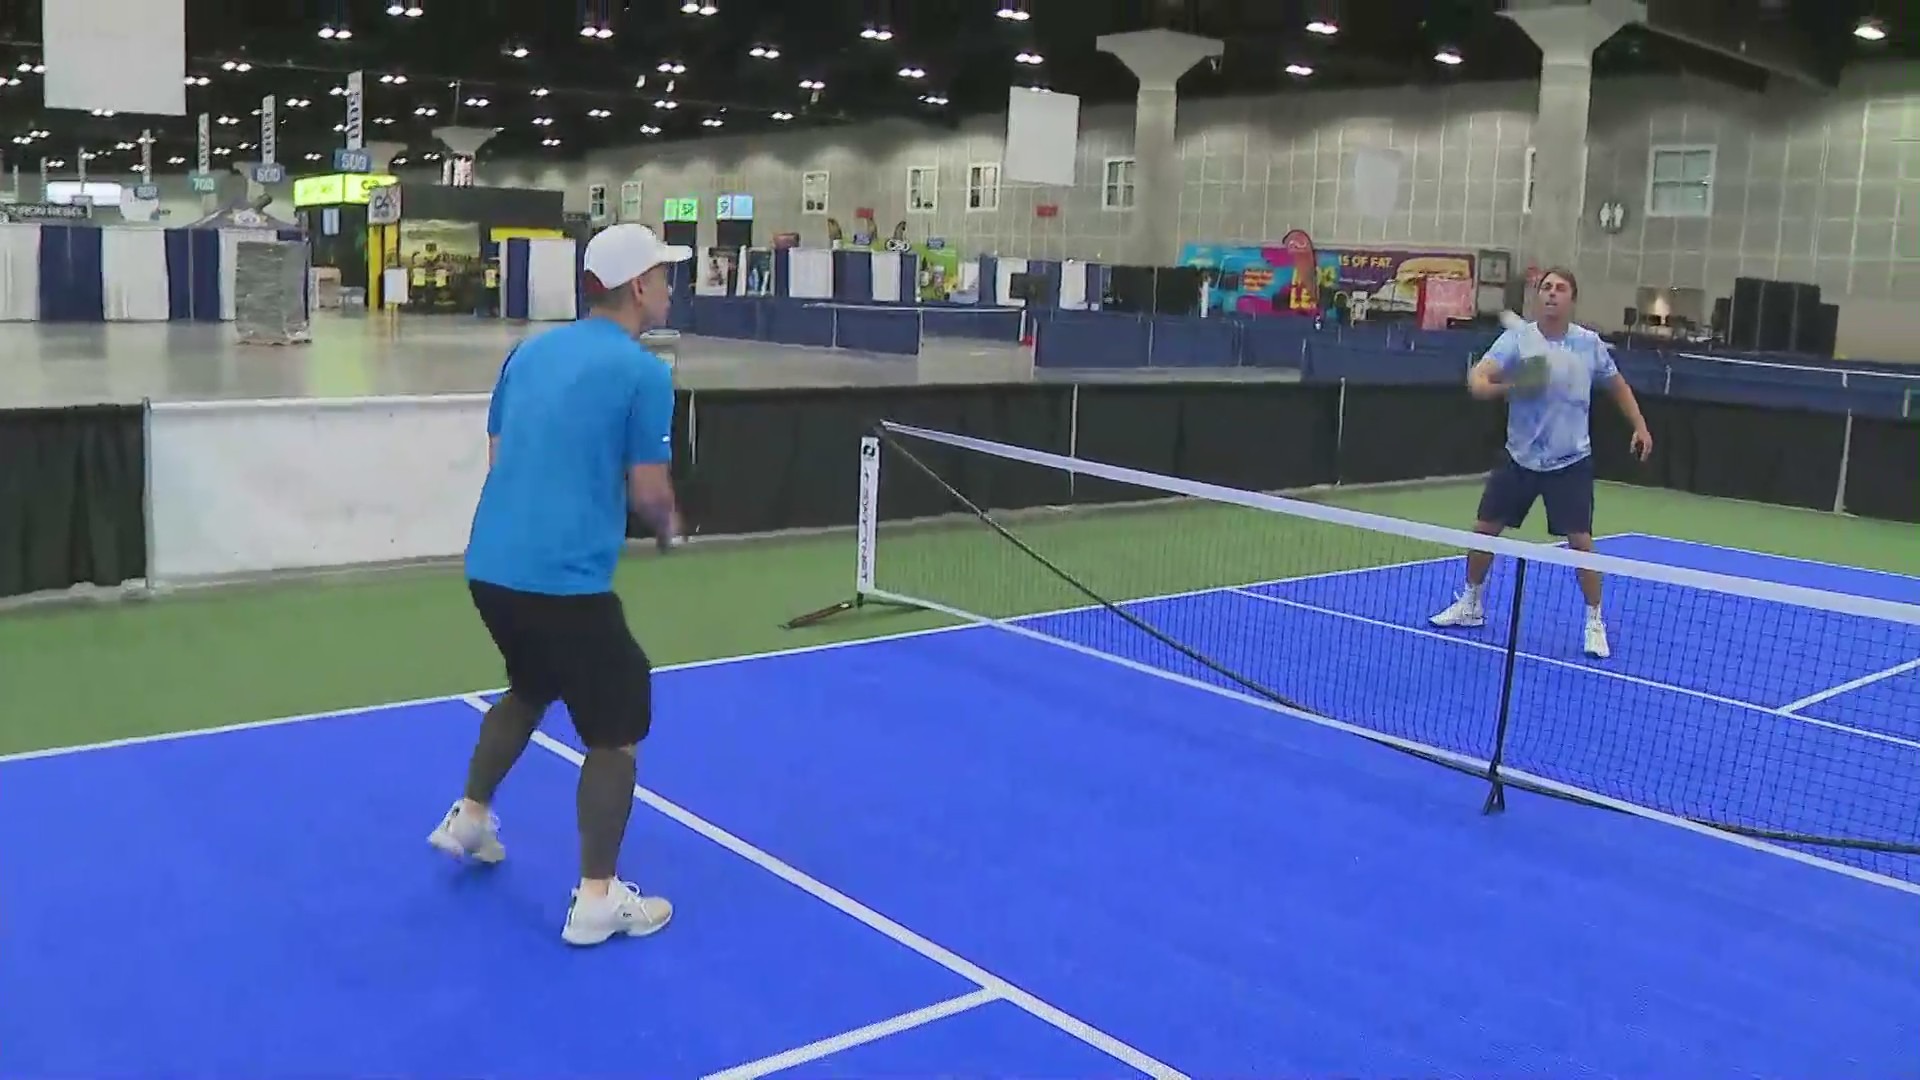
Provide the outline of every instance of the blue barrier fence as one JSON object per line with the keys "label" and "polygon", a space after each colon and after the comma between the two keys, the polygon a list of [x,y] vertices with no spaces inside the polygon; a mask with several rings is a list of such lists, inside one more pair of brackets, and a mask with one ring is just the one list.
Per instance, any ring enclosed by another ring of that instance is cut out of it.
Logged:
{"label": "blue barrier fence", "polygon": [[669,326],[684,333],[739,340],[750,340],[798,346],[841,348],[875,354],[910,356],[920,353],[924,338],[954,337],[1017,342],[1023,337],[1023,312],[1019,309],[831,303],[759,297],[682,296],[673,308]]}

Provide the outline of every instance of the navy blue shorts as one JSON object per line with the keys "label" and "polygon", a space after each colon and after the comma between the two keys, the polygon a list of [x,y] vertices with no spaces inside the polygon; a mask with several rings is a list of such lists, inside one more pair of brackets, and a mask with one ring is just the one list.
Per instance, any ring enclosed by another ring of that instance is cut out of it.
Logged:
{"label": "navy blue shorts", "polygon": [[1478,520],[1516,528],[1523,525],[1536,499],[1545,501],[1549,534],[1563,538],[1575,534],[1591,534],[1593,525],[1595,473],[1591,456],[1556,470],[1542,472],[1524,468],[1503,455],[1503,462],[1493,469],[1486,482],[1477,513]]}

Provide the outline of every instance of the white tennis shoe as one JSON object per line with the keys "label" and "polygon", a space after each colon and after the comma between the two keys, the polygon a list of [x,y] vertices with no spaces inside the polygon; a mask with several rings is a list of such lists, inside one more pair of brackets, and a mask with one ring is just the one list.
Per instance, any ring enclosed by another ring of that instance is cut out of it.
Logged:
{"label": "white tennis shoe", "polygon": [[637,886],[629,882],[615,880],[605,897],[589,898],[582,896],[578,888],[574,889],[562,937],[567,943],[578,946],[598,945],[617,935],[644,937],[659,931],[671,920],[673,909],[670,902],[661,897],[643,895]]}
{"label": "white tennis shoe", "polygon": [[1604,622],[1598,615],[1590,614],[1587,618],[1584,631],[1584,651],[1589,657],[1604,659],[1610,656],[1610,648]]}
{"label": "white tennis shoe", "polygon": [[432,846],[456,858],[470,858],[483,863],[492,864],[502,861],[507,855],[498,835],[499,823],[496,815],[489,811],[484,817],[465,812],[462,803],[457,801],[428,839]]}
{"label": "white tennis shoe", "polygon": [[1485,618],[1480,589],[1472,586],[1467,586],[1450,606],[1430,619],[1431,624],[1438,627],[1456,628],[1454,627],[1475,628],[1484,626]]}

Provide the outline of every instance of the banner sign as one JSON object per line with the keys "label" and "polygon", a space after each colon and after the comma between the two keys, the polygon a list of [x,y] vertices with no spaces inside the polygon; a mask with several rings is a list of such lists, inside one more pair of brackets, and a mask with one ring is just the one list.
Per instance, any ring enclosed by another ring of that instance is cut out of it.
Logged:
{"label": "banner sign", "polygon": [[[364,71],[355,71],[349,74],[347,84],[345,128],[345,148],[349,150],[360,150],[364,148]],[[343,169],[338,171],[355,171]]]}
{"label": "banner sign", "polygon": [[372,155],[363,149],[353,149],[339,148],[333,152],[333,166],[336,173],[366,174],[372,172]]}
{"label": "banner sign", "polygon": [[201,174],[210,174],[212,170],[212,150],[210,116],[206,112],[198,115],[197,126],[197,156],[196,171]]}
{"label": "banner sign", "polygon": [[21,203],[0,205],[0,222],[21,222],[73,220],[84,220],[90,218],[91,202],[77,204]]}
{"label": "banner sign", "polygon": [[1368,311],[1414,313],[1419,309],[1421,279],[1428,277],[1474,281],[1475,255],[1401,249],[1315,248],[1305,233],[1295,229],[1280,245],[1244,246],[1189,244],[1182,249],[1179,264],[1215,271],[1217,276],[1208,298],[1209,309],[1259,315],[1319,312],[1320,293],[1326,290],[1364,298]]}
{"label": "banner sign", "polygon": [[260,146],[261,152],[260,159],[263,164],[271,165],[277,162],[277,140],[276,101],[273,96],[265,96],[262,101],[260,112],[261,129]]}

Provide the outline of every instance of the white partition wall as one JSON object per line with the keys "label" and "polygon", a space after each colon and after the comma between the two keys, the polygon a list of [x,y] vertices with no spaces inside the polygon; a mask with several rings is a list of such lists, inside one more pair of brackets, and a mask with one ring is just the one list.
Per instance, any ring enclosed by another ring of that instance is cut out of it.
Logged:
{"label": "white partition wall", "polygon": [[102,250],[101,269],[103,282],[104,318],[109,321],[167,321],[170,317],[169,278],[165,231],[158,229],[108,228],[102,230]]}

